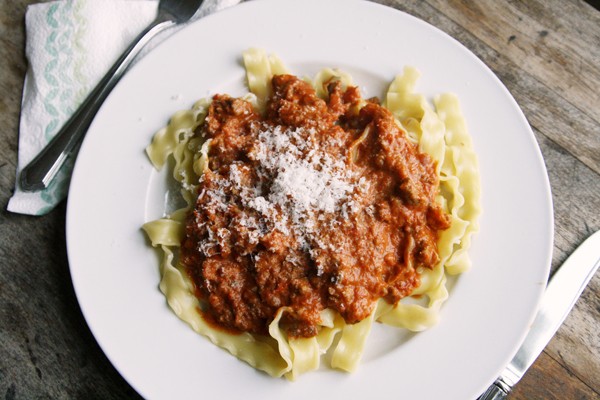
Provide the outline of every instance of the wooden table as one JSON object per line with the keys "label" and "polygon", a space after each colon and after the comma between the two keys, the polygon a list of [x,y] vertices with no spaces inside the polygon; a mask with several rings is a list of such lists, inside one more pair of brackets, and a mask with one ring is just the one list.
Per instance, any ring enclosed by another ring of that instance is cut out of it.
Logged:
{"label": "wooden table", "polygon": [[[553,270],[589,235],[600,228],[600,12],[582,1],[539,0],[507,1],[380,0],[380,2],[414,15],[447,32],[475,53],[497,74],[519,103],[532,126],[546,162],[552,188],[555,217],[555,234]],[[89,331],[80,311],[70,280],[65,243],[65,204],[43,217],[32,217],[7,213],[4,209],[14,187],[21,91],[27,65],[24,55],[24,16],[26,8],[33,0],[0,1],[0,122],[0,203],[3,209],[0,216],[0,395],[7,399],[52,398],[137,398],[136,394],[107,360]],[[600,273],[596,275],[553,340],[512,394],[510,399],[600,399]]]}

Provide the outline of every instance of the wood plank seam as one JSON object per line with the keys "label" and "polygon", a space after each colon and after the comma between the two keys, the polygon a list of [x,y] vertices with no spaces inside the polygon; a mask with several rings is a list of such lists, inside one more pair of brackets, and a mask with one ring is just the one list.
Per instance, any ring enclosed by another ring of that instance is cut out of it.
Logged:
{"label": "wood plank seam", "polygon": [[[546,134],[536,125],[528,120],[529,123],[533,131],[540,135],[542,135],[549,141],[556,146],[562,149],[566,153],[575,159],[579,162],[594,174],[600,177],[600,171],[598,171],[594,168],[590,166],[587,162],[562,144],[556,141],[553,137]],[[590,234],[594,232],[586,223],[586,231],[590,233]]]}
{"label": "wood plank seam", "polygon": [[571,369],[569,365],[564,359],[561,351],[556,351],[560,358],[560,361],[549,352],[544,349],[544,353],[550,358],[556,362],[569,373],[569,374],[580,382],[591,391],[600,397],[600,393],[595,388],[591,386],[585,381],[575,372]]}

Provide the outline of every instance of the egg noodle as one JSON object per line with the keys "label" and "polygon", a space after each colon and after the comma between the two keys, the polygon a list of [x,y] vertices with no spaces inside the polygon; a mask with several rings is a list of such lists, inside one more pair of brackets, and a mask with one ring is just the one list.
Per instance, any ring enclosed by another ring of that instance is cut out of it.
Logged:
{"label": "egg noodle", "polygon": [[[373,323],[377,322],[412,331],[423,331],[437,323],[442,305],[447,298],[446,274],[457,275],[470,268],[468,251],[473,233],[477,231],[480,212],[480,180],[477,161],[457,98],[449,93],[437,96],[431,105],[423,95],[414,92],[419,73],[413,68],[408,67],[391,82],[382,104],[393,113],[397,123],[421,152],[427,153],[435,160],[440,187],[436,200],[451,219],[451,227],[440,232],[438,243],[439,262],[433,269],[419,268],[420,284],[411,295],[394,305],[380,298],[370,316],[355,324],[347,324],[337,312],[331,309],[322,310],[318,334],[309,338],[290,338],[278,323],[288,307],[281,307],[268,328],[268,336],[245,333],[230,333],[206,322],[199,310],[203,307],[195,295],[193,284],[184,269],[178,262],[178,249],[184,236],[186,216],[196,203],[199,178],[207,167],[210,141],[195,133],[206,117],[211,99],[201,99],[189,110],[177,112],[166,127],[157,132],[146,152],[156,169],[164,168],[170,156],[174,159],[173,176],[181,185],[181,194],[188,205],[163,218],[146,223],[143,227],[153,246],[160,247],[164,255],[160,268],[160,288],[174,313],[199,333],[245,362],[276,377],[284,376],[292,381],[302,373],[317,369],[325,352],[332,368],[353,371],[357,368]],[[289,72],[280,59],[255,48],[243,53],[250,93],[245,98],[259,110],[263,109],[271,93],[271,77]],[[323,69],[311,82],[320,98],[328,97],[326,85],[332,79],[341,80],[345,86],[353,86],[351,76],[338,70]]]}

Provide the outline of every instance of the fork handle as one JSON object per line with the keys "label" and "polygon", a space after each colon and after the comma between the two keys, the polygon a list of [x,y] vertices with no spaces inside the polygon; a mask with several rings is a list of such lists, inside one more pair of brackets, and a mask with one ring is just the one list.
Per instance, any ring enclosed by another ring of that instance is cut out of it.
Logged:
{"label": "fork handle", "polygon": [[46,146],[20,173],[20,188],[25,191],[36,191],[46,189],[68,157],[74,153],[90,125],[97,112],[108,95],[120,79],[135,57],[148,42],[158,33],[175,24],[166,13],[159,12],[157,18],[141,33],[135,39],[108,71],[75,112]]}

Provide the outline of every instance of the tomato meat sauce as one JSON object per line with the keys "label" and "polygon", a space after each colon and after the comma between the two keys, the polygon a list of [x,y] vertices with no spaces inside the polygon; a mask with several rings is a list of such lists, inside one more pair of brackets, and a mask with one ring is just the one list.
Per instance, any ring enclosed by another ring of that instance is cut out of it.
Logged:
{"label": "tomato meat sauce", "polygon": [[200,133],[209,141],[208,166],[200,179],[197,201],[187,220],[179,259],[195,285],[195,293],[203,305],[202,312],[208,321],[227,331],[266,334],[280,307],[287,307],[279,323],[290,337],[312,337],[318,333],[321,311],[327,308],[335,310],[350,324],[361,321],[372,313],[378,298],[394,304],[419,286],[419,268],[433,268],[439,260],[437,242],[439,232],[450,227],[450,219],[435,201],[439,186],[435,163],[429,155],[420,152],[396,123],[392,114],[375,100],[364,101],[355,87],[344,88],[339,81],[327,84],[328,100],[319,99],[311,85],[291,75],[277,75],[272,80],[272,93],[262,114],[257,112],[250,101],[225,95],[215,95]]}

